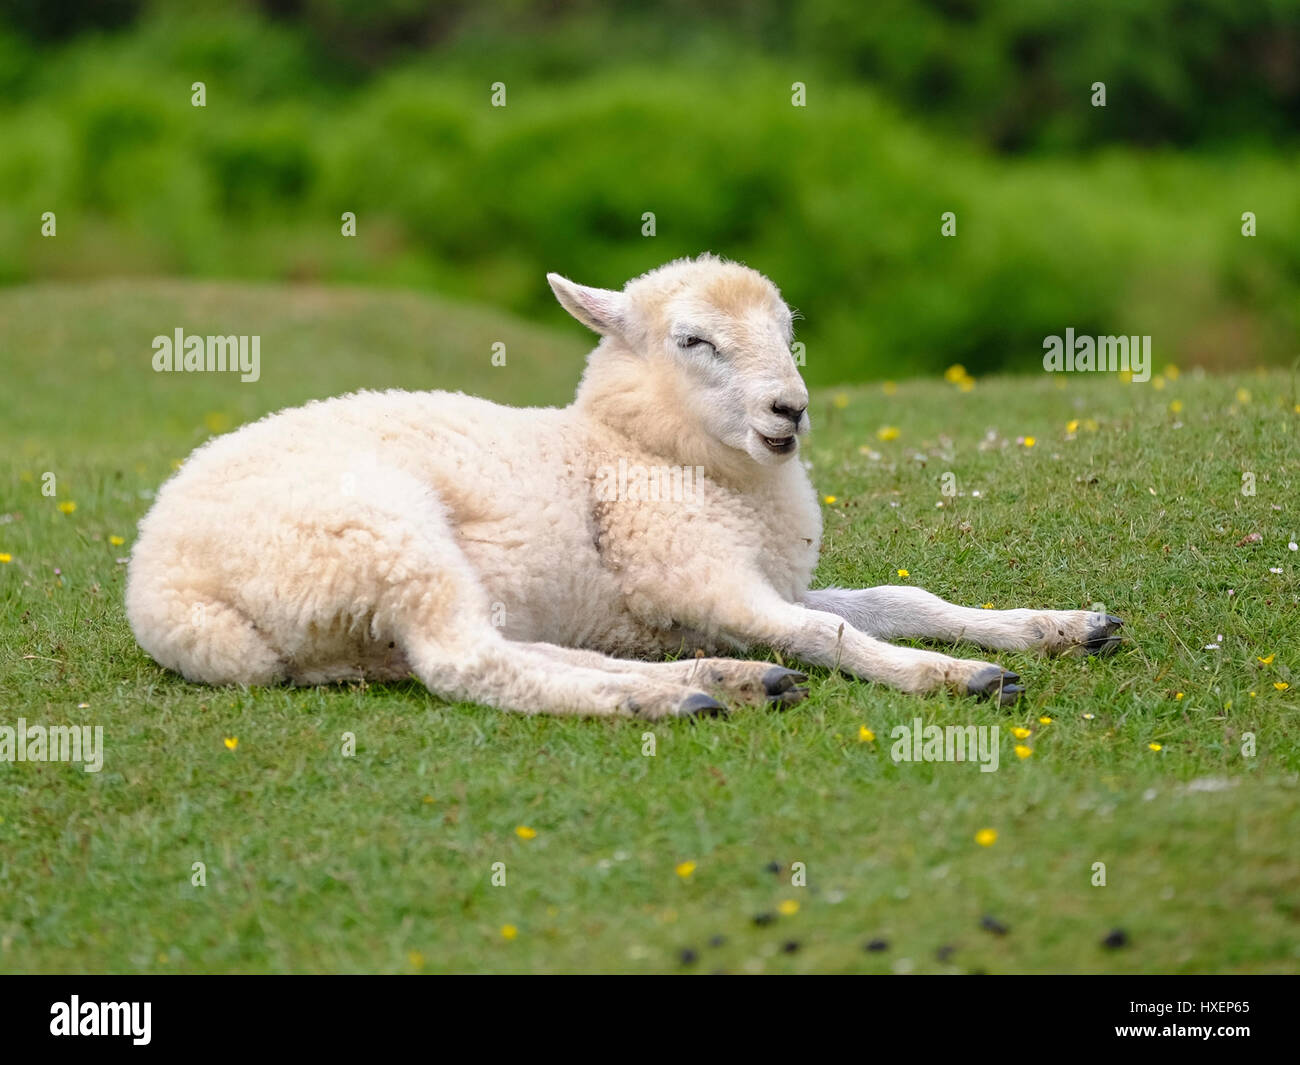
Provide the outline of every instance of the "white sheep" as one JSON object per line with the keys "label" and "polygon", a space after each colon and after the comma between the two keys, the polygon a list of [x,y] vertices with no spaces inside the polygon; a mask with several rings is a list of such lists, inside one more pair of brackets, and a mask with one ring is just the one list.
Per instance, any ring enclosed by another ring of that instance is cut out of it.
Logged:
{"label": "white sheep", "polygon": [[720,712],[725,705],[798,702],[804,674],[765,662],[701,656],[761,646],[914,693],[945,689],[1015,701],[1019,678],[993,664],[884,642],[899,636],[968,641],[994,649],[1112,650],[1119,618],[1083,611],[986,610],[957,607],[915,587],[809,590],[823,530],[818,501],[797,453],[808,426],[808,395],[791,353],[792,315],[773,284],[752,269],[707,255],[668,264],[610,292],[547,276],[562,306],[603,338],[592,352],[574,402],[566,408],[516,409],[457,393],[363,392],[276,413],[200,447],[160,491],[132,551],[126,595],[127,616],[140,645],[162,665],[203,683],[255,685],[417,677],[437,695],[521,711],[658,717]]}

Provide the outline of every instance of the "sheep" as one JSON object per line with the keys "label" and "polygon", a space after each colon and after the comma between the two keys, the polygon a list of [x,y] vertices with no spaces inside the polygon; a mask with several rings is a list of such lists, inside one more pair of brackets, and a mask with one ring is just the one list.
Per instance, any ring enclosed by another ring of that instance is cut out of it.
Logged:
{"label": "sheep", "polygon": [[437,696],[519,711],[654,718],[718,714],[739,706],[794,705],[807,695],[806,674],[771,662],[725,657],[757,646],[916,694],[946,689],[1011,703],[1024,691],[1018,676],[993,663],[885,642],[898,637],[971,642],[990,649],[1112,650],[1120,618],[1087,611],[987,610],[957,607],[917,587],[810,590],[823,530],[819,502],[798,454],[809,427],[809,397],[792,353],[792,315],[774,284],[751,268],[706,254],[669,263],[614,290],[586,287],[553,273],[547,278],[562,307],[599,336],[571,406],[520,410],[455,392],[364,391],[281,411],[200,446],[165,485],[142,522],[129,564],[125,611],[140,646],[163,666],[195,682],[216,685],[317,684],[416,677]]}

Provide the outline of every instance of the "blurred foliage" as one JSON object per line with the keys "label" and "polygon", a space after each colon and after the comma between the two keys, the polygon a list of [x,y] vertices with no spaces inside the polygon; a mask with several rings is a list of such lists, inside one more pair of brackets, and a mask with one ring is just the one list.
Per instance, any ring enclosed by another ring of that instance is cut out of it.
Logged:
{"label": "blurred foliage", "polygon": [[[1146,145],[1248,140],[1262,145],[1282,136],[1294,140],[1300,128],[1300,4],[1294,0],[1090,0],[1086,4],[1053,0],[881,0],[866,16],[838,0],[814,0],[800,7],[808,26],[800,41],[852,75],[882,86],[901,102],[958,129],[968,129],[998,149],[1083,147],[1126,141]],[[1097,81],[1105,84],[1109,103],[1105,124],[1077,105]]]}
{"label": "blurred foliage", "polygon": [[[242,7],[299,32],[329,81],[356,80],[403,59],[432,52],[442,64],[462,65],[486,54],[506,62],[514,76],[574,76],[635,61],[660,62],[690,57],[706,64],[737,52],[768,54],[790,64],[791,76],[807,79],[811,71],[871,84],[899,104],[1000,150],[1082,147],[1126,141],[1141,145],[1293,140],[1300,131],[1300,0],[996,0],[800,0],[626,0],[614,5],[592,0],[493,0],[244,0]],[[6,0],[0,18],[19,36],[42,43],[121,26],[173,8],[212,13],[241,8],[236,0]],[[1104,82],[1114,110],[1106,123],[1093,122],[1077,102],[1088,97],[1094,82]]]}
{"label": "blurred foliage", "polygon": [[[542,275],[553,268],[587,283],[614,286],[664,261],[710,248],[768,272],[803,313],[809,377],[816,382],[908,374],[962,362],[972,371],[1039,366],[1045,334],[1153,334],[1157,359],[1220,365],[1294,359],[1300,324],[1300,208],[1295,191],[1295,63],[1271,64],[1232,43],[1266,36],[1281,53],[1294,46],[1297,3],[1099,2],[1088,6],[952,0],[870,7],[837,2],[621,5],[617,17],[591,3],[423,4],[407,0],[270,0],[260,5],[137,5],[11,2],[0,45],[0,282],[133,273],[350,280],[423,286],[560,322]],[[1091,81],[1108,80],[1108,107],[1088,105]],[[58,213],[58,239],[40,237],[42,212]],[[958,236],[940,237],[940,214],[956,211]],[[207,83],[207,107],[190,106],[191,82]],[[808,84],[808,107],[791,107],[792,82]],[[508,107],[488,105],[494,81],[507,84]],[[357,213],[357,238],[340,236],[342,212]],[[1243,238],[1240,217],[1257,213],[1259,236]],[[657,235],[640,235],[645,211],[656,214]]]}

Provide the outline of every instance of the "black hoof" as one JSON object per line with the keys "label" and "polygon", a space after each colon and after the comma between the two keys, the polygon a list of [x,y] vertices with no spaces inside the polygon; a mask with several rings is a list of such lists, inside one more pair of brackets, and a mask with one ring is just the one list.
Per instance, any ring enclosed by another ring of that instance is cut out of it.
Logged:
{"label": "black hoof", "polygon": [[1026,689],[1021,685],[1015,684],[1009,684],[1003,686],[999,694],[999,706],[1012,706]]}
{"label": "black hoof", "polygon": [[1122,619],[1113,615],[1106,615],[1106,624],[1093,629],[1088,633],[1084,643],[1084,649],[1086,654],[1099,656],[1114,653],[1122,643],[1122,638],[1116,635],[1116,631],[1125,624]]}
{"label": "black hoof", "polygon": [[798,671],[779,666],[774,666],[765,672],[762,679],[766,695],[771,696],[777,696],[791,689],[797,684],[807,680],[806,675]]}
{"label": "black hoof", "polygon": [[726,707],[707,694],[701,692],[690,695],[679,705],[678,716],[687,717],[715,717],[726,714]]}
{"label": "black hoof", "polygon": [[766,701],[769,706],[774,706],[780,710],[797,704],[807,697],[809,689],[805,687],[792,687],[777,694],[769,695]]}
{"label": "black hoof", "polygon": [[997,697],[1000,706],[1012,705],[1024,691],[1024,687],[1017,683],[1020,678],[1014,672],[1003,670],[1000,666],[992,665],[977,674],[968,684],[967,692],[982,699]]}

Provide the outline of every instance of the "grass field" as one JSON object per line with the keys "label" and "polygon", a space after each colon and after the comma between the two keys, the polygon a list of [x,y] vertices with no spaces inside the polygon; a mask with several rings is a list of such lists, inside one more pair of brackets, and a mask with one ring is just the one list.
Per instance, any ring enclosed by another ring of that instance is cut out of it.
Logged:
{"label": "grass field", "polygon": [[[333,289],[131,282],[14,289],[0,296],[0,724],[102,724],[107,756],[97,775],[65,763],[0,763],[0,970],[21,972],[616,971],[1294,972],[1300,970],[1300,552],[1300,395],[1286,373],[1161,377],[1159,386],[1066,375],[981,380],[968,392],[939,379],[816,394],[809,458],[827,505],[821,582],[867,585],[907,580],[960,603],[1071,608],[1099,602],[1126,619],[1126,646],[1107,660],[1000,654],[1029,690],[1011,711],[952,696],[916,698],[813,670],[811,698],[788,713],[748,711],[696,724],[535,719],[438,701],[416,683],[309,690],[206,690],[161,671],[136,647],[122,615],[123,560],[156,486],[203,439],[281,406],[361,387],[461,388],[513,403],[566,402],[587,350],[583,338],[408,294]],[[151,338],[175,329],[261,335],[261,381],[151,372]],[[973,763],[894,763],[889,730],[914,720],[1003,726],[1000,770],[981,774]],[[489,364],[495,341],[506,343],[507,366]],[[191,885],[193,863],[206,863],[206,886]],[[342,757],[343,733],[356,734],[356,756]],[[492,886],[493,863],[505,863],[506,886]],[[792,864],[806,867],[806,887],[792,884]],[[1128,945],[1101,945],[1118,928]],[[641,754],[648,728],[658,753]],[[958,495],[940,493],[951,471]]]}

